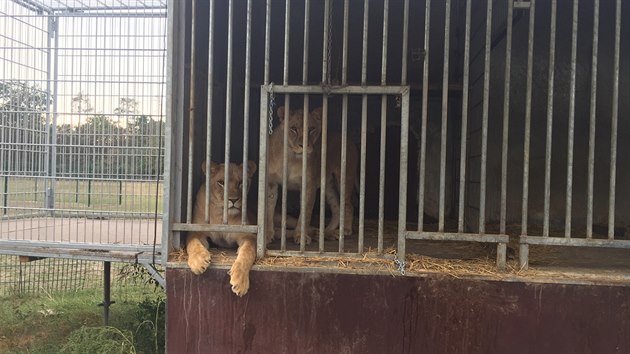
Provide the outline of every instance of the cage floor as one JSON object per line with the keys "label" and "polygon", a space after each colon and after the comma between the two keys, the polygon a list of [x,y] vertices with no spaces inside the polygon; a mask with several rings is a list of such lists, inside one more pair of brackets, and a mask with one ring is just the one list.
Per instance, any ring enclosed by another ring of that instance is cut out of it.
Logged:
{"label": "cage floor", "polygon": [[[420,274],[428,272],[457,276],[484,276],[500,279],[515,277],[529,280],[546,279],[565,281],[609,282],[630,284],[630,252],[625,249],[567,247],[530,245],[528,270],[518,269],[518,238],[511,236],[508,248],[508,266],[506,271],[501,271],[496,268],[496,244],[471,242],[407,240],[407,274]],[[369,256],[376,256],[378,223],[366,220],[364,250],[369,255],[365,258],[327,257],[267,257],[256,263],[263,266],[328,268],[332,270],[345,269],[351,271],[372,271],[376,270],[396,272],[396,267],[391,260]],[[397,221],[387,221],[384,223],[383,242],[384,254],[393,255],[397,242]],[[213,263],[218,266],[229,266],[235,257],[235,250],[212,248]],[[186,252],[180,251],[170,255],[171,267],[185,267]],[[356,253],[359,247],[356,234],[344,240],[344,252]],[[300,246],[293,242],[292,231],[287,231],[286,250],[298,251]],[[325,248],[326,252],[339,252],[339,242],[334,240],[325,240]],[[280,250],[281,241],[277,239],[267,246],[269,250]],[[318,243],[316,238],[311,244],[306,246],[306,251],[319,251]],[[432,230],[436,225],[427,225],[426,230]],[[510,235],[510,229],[521,230],[514,225],[507,230]]]}
{"label": "cage floor", "polygon": [[156,225],[153,219],[99,219],[77,218],[47,217],[30,217],[26,218],[6,219],[0,220],[0,240],[38,241],[72,243],[116,244],[135,245],[146,245],[153,244],[154,236],[157,230],[157,244],[161,241],[162,224],[160,219]]}

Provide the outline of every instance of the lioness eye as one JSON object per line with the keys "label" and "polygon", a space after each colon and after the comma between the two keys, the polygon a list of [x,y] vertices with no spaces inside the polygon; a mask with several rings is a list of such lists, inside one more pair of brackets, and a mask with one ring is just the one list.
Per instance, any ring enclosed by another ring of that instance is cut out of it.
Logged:
{"label": "lioness eye", "polygon": [[295,128],[291,128],[290,130],[293,134],[297,134],[297,129]]}
{"label": "lioness eye", "polygon": [[240,182],[239,181],[238,186],[239,189],[242,188],[242,182]]}
{"label": "lioness eye", "polygon": [[315,133],[315,128],[310,128],[309,131],[310,135],[311,134]]}
{"label": "lioness eye", "polygon": [[224,185],[224,182],[221,180],[220,180],[216,183],[221,187],[225,186]]}

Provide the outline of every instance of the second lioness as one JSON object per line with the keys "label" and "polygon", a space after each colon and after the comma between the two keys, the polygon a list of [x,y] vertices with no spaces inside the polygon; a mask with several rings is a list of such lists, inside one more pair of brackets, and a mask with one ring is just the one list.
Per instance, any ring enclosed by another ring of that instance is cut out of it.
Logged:
{"label": "second lioness", "polygon": [[[284,119],[284,107],[279,107],[277,111],[281,122],[271,135],[269,142],[269,151],[268,182],[271,195],[267,209],[267,241],[272,241],[274,229],[273,217],[278,195],[278,186],[282,184],[283,162],[283,136],[286,123],[288,130],[287,159],[287,190],[300,191],[302,184],[302,159],[305,153],[307,157],[306,189],[303,194],[305,198],[305,214],[299,217],[293,240],[298,243],[301,235],[300,222],[303,217],[307,226],[305,238],[307,245],[311,240],[309,233],[312,214],[316,193],[320,186],[322,111],[321,106],[309,113],[307,139],[304,145],[303,138],[304,127],[303,120],[303,110],[290,111],[288,119]],[[340,155],[341,135],[337,133],[331,133],[328,138],[328,146],[326,166],[327,181],[326,192],[326,200],[330,206],[332,213],[332,218],[326,230],[327,236],[338,237],[336,230],[339,226],[340,216],[340,208],[339,193],[335,188],[339,188],[341,180],[341,160]],[[352,234],[353,214],[352,196],[354,192],[358,159],[358,149],[354,143],[348,140],[346,162],[345,220],[344,235]]]}

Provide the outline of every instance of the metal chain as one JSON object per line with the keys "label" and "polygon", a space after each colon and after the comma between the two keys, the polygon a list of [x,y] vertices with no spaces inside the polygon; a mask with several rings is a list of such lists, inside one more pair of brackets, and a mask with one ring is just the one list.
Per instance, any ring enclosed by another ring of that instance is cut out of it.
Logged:
{"label": "metal chain", "polygon": [[397,97],[396,95],[396,103],[395,107],[397,108],[401,108],[401,100],[402,96],[398,95]]}
{"label": "metal chain", "polygon": [[394,258],[394,262],[396,266],[398,271],[404,276],[405,274],[405,269],[406,263],[403,259],[403,261],[401,261],[397,258]]}
{"label": "metal chain", "polygon": [[268,127],[269,135],[272,135],[273,131],[273,115],[275,108],[275,94],[273,90],[273,82],[272,82],[269,87],[269,91],[270,99],[269,103],[268,120]]}

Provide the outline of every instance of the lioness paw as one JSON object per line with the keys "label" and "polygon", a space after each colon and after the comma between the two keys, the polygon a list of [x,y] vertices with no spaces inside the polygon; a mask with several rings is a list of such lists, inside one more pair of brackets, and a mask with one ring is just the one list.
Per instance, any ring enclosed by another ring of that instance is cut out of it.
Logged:
{"label": "lioness paw", "polygon": [[230,282],[232,291],[238,296],[241,297],[246,294],[249,288],[249,272],[245,271],[239,266],[235,263],[231,269],[228,273],[230,276]]}
{"label": "lioness paw", "polygon": [[[294,241],[296,244],[300,244],[301,238],[301,232],[300,230],[296,230],[294,234]],[[311,243],[311,238],[308,232],[306,232],[305,235],[305,244],[307,244],[307,245]]]}
{"label": "lioness paw", "polygon": [[325,232],[325,238],[328,240],[339,240],[339,230],[337,229],[331,229],[333,230],[327,229]]}
{"label": "lioness paw", "polygon": [[197,275],[202,274],[206,270],[209,265],[211,261],[211,255],[207,250],[203,250],[206,252],[201,252],[189,255],[188,260],[188,264],[192,272]]}

